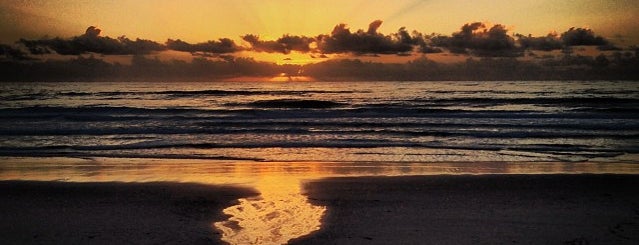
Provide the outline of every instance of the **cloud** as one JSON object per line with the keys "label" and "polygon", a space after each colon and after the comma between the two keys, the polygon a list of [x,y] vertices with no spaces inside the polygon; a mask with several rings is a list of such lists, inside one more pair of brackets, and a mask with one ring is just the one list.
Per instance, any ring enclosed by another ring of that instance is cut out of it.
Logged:
{"label": "cloud", "polygon": [[236,45],[234,41],[228,38],[222,38],[217,41],[213,40],[201,43],[191,44],[186,42],[179,39],[175,40],[169,38],[166,43],[166,47],[171,50],[194,53],[199,52],[220,54],[224,54],[237,52],[242,50],[242,48]]}
{"label": "cloud", "polygon": [[292,52],[309,53],[313,56],[337,54],[352,54],[358,56],[373,56],[385,54],[410,55],[416,52],[424,54],[446,52],[481,57],[518,57],[529,51],[571,50],[572,46],[596,45],[601,51],[620,50],[616,45],[586,28],[571,28],[560,35],[554,33],[538,37],[518,34],[510,35],[508,30],[504,25],[498,24],[490,26],[481,22],[466,23],[457,31],[448,36],[439,34],[424,35],[416,31],[408,32],[403,26],[396,32],[384,35],[378,31],[384,21],[376,20],[370,23],[367,29],[352,30],[345,24],[337,24],[329,34],[321,34],[313,37],[286,34],[274,40],[262,40],[258,35],[248,34],[240,37],[248,44],[241,46],[231,39],[225,38],[198,43],[189,43],[179,39],[168,39],[164,44],[139,38],[132,40],[124,36],[114,38],[101,36],[101,30],[93,26],[88,27],[84,34],[69,38],[44,38],[32,40],[22,39],[18,42],[21,50],[26,50],[33,55],[52,53],[63,55],[76,55],[90,53],[109,55],[142,55],[165,50],[188,52],[199,57],[212,57],[244,51],[262,52],[288,54]]}
{"label": "cloud", "polygon": [[131,40],[123,36],[117,38],[123,47],[119,52],[122,54],[146,54],[151,53],[156,51],[160,51],[167,50],[165,46],[159,43],[149,40],[136,38],[135,40]]}
{"label": "cloud", "polygon": [[242,36],[242,39],[251,45],[251,50],[259,52],[278,53],[288,54],[292,51],[296,51],[304,53],[308,52],[326,54],[349,53],[354,53],[358,55],[395,54],[399,55],[408,53],[412,51],[414,46],[419,45],[421,40],[418,36],[413,37],[403,27],[399,29],[397,33],[386,35],[378,33],[379,27],[384,23],[380,20],[375,20],[369,24],[367,31],[359,30],[353,33],[349,29],[346,24],[338,24],[333,30],[330,35],[325,34],[319,35],[315,38],[303,36],[285,35],[275,40],[260,40],[259,36],[250,34]]}
{"label": "cloud", "polygon": [[369,24],[369,28],[368,29],[367,34],[372,35],[378,34],[377,33],[377,29],[381,26],[383,22],[380,20],[375,20]]}
{"label": "cloud", "polygon": [[507,34],[508,31],[504,25],[496,24],[489,28],[483,22],[475,22],[463,25],[460,31],[453,33],[451,37],[445,36],[435,36],[431,38],[432,45],[439,47],[444,47],[453,53],[464,54],[468,54],[485,57],[510,57],[522,55],[522,50],[516,47],[514,38]]}
{"label": "cloud", "polygon": [[30,59],[25,52],[19,49],[9,45],[4,44],[0,44],[0,57],[4,56],[6,58],[4,59],[13,60],[28,60]]}
{"label": "cloud", "polygon": [[344,53],[367,54],[398,54],[410,52],[417,43],[415,39],[405,32],[404,28],[400,29],[398,33],[387,36],[376,32],[381,25],[383,21],[377,20],[370,23],[368,30],[365,32],[361,29],[353,33],[349,29],[346,24],[340,24],[336,25],[330,35],[320,35],[316,38],[319,52],[325,54]]}
{"label": "cloud", "polygon": [[311,43],[315,42],[315,39],[310,37],[300,36],[285,35],[278,39],[273,41],[264,41],[259,39],[259,36],[250,34],[242,36],[242,39],[247,42],[251,45],[251,50],[259,52],[275,53],[279,53],[288,54],[292,51],[297,51],[305,53],[312,51],[310,47]]}
{"label": "cloud", "polygon": [[25,46],[32,54],[37,54],[50,53],[52,50],[61,55],[77,55],[87,53],[95,53],[109,55],[143,54],[147,54],[156,51],[166,50],[164,46],[153,41],[141,39],[131,40],[123,36],[116,39],[100,36],[101,30],[93,26],[86,28],[85,34],[68,39],[59,38],[31,40],[21,39],[17,42]]}
{"label": "cloud", "polygon": [[[413,31],[413,35],[412,36],[413,40],[416,44],[419,47],[418,52],[425,54],[432,53],[442,53],[443,51],[441,48],[434,46],[433,40],[432,38],[436,35],[425,36],[417,31]],[[399,33],[398,31],[398,34],[403,35],[409,35],[402,29],[401,28]]]}
{"label": "cloud", "polygon": [[558,50],[562,49],[564,45],[562,40],[558,36],[556,33],[550,33],[546,36],[540,37],[533,37],[530,35],[526,36],[519,34],[516,35],[517,41],[523,49],[537,50],[546,51]]}
{"label": "cloud", "polygon": [[561,34],[561,39],[565,45],[570,46],[602,46],[610,44],[607,40],[600,36],[596,36],[592,30],[587,28],[576,28],[572,27],[567,31]]}

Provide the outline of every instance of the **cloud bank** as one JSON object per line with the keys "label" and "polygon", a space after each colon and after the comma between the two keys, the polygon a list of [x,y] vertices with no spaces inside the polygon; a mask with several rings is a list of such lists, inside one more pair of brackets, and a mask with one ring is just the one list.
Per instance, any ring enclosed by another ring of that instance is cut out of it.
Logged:
{"label": "cloud bank", "polygon": [[247,81],[266,80],[284,74],[293,74],[312,77],[317,80],[336,81],[356,81],[360,80],[371,81],[447,81],[527,80],[639,80],[639,49],[632,53],[622,53],[609,57],[601,55],[596,57],[573,55],[568,55],[558,59],[526,60],[509,57],[494,57],[470,58],[463,62],[455,63],[439,63],[424,57],[419,58],[406,63],[383,63],[362,61],[358,59],[334,59],[306,65],[281,65],[239,57],[213,60],[196,56],[192,61],[170,60],[165,61],[134,54],[130,65],[112,64],[94,56],[85,57],[81,56],[66,60],[52,60],[33,62],[26,62],[19,60],[0,59],[0,82],[85,81],[141,80],[148,81],[212,81],[232,78],[236,80],[243,79]]}
{"label": "cloud bank", "polygon": [[264,41],[259,39],[261,38],[257,35],[249,34],[242,36],[242,39],[250,44],[251,46],[250,50],[258,52],[277,53],[288,54],[292,51],[296,51],[306,53],[311,51],[310,45],[316,40],[310,37],[300,36],[285,35],[278,39],[273,41]]}
{"label": "cloud bank", "polygon": [[217,41],[213,40],[201,43],[191,44],[183,41],[179,39],[174,40],[169,38],[165,44],[167,49],[178,51],[194,53],[201,52],[205,53],[224,54],[232,53],[244,50],[237,45],[236,45],[234,41],[228,38],[222,38]]}
{"label": "cloud bank", "polygon": [[404,28],[401,29],[396,33],[389,35],[384,35],[377,32],[382,23],[379,19],[370,23],[367,31],[359,30],[351,33],[350,29],[344,24],[336,25],[330,35],[319,35],[317,38],[318,48],[318,52],[325,54],[343,53],[366,54],[401,54],[411,52],[418,41],[406,32]]}
{"label": "cloud bank", "polygon": [[142,39],[131,40],[123,36],[114,39],[109,37],[104,37],[100,36],[101,30],[93,26],[86,28],[85,34],[68,39],[59,38],[32,40],[21,39],[17,42],[23,45],[33,54],[41,54],[50,53],[54,50],[57,54],[64,55],[77,55],[87,53],[93,53],[109,55],[147,54],[156,51],[161,51],[167,48],[163,45],[153,41]]}
{"label": "cloud bank", "polygon": [[197,54],[221,55],[247,51],[288,54],[292,52],[308,53],[316,57],[329,54],[382,55],[405,55],[413,53],[436,53],[447,52],[479,57],[516,57],[523,56],[527,50],[547,51],[567,49],[574,46],[597,46],[603,50],[617,49],[611,42],[586,28],[571,28],[560,35],[553,33],[538,37],[530,35],[510,34],[505,25],[497,24],[490,26],[481,22],[466,23],[450,35],[435,34],[425,35],[417,31],[408,32],[404,26],[394,33],[383,34],[378,31],[383,22],[379,20],[372,21],[366,30],[360,29],[353,31],[345,24],[337,24],[330,33],[313,36],[303,36],[287,34],[275,40],[264,40],[254,34],[248,34],[240,37],[247,45],[240,45],[230,38],[222,38],[194,44],[177,39],[169,39],[164,43],[139,38],[132,40],[124,36],[116,38],[100,36],[101,30],[93,26],[88,27],[84,34],[69,38],[45,38],[32,40],[20,39],[17,43],[22,46],[32,55],[55,53],[61,55],[77,55],[89,53],[108,55],[132,55],[147,54],[167,50],[172,50]]}

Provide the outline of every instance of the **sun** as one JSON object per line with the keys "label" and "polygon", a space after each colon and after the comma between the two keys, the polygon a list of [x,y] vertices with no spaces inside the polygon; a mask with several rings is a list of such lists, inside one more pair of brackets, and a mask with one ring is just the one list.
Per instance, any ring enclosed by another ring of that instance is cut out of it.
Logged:
{"label": "sun", "polygon": [[274,77],[271,78],[267,81],[274,82],[306,82],[315,81],[315,79],[309,76],[301,76],[301,75],[285,73],[283,72]]}
{"label": "sun", "polygon": [[253,58],[258,61],[263,61],[273,63],[280,65],[303,65],[325,61],[329,58],[324,55],[315,55],[307,53],[302,53],[294,51],[287,54],[277,53],[255,52],[251,52],[245,51],[239,53],[238,56],[245,57],[249,57]]}

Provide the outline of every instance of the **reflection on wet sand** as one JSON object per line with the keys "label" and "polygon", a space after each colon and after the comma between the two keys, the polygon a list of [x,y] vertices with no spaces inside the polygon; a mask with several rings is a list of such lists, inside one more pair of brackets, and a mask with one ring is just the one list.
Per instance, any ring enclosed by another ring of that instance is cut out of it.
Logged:
{"label": "reflection on wet sand", "polygon": [[246,186],[255,188],[261,196],[239,200],[239,204],[223,210],[231,217],[226,221],[211,225],[221,231],[224,240],[232,244],[280,244],[294,238],[308,234],[319,229],[325,208],[311,205],[301,191],[301,183],[306,180],[328,177],[353,176],[391,176],[414,175],[469,174],[493,174],[616,173],[639,174],[639,165],[623,163],[581,163],[537,162],[531,163],[481,162],[427,163],[383,162],[241,162],[233,161],[146,159],[122,159],[104,158],[86,159],[64,158],[0,158],[0,180],[34,180],[88,182],[108,182],[112,181],[135,182],[165,181],[172,182],[193,182],[209,184],[226,184]]}
{"label": "reflection on wet sand", "polygon": [[222,232],[222,239],[231,244],[283,244],[291,239],[308,234],[319,229],[321,224],[320,220],[325,211],[325,207],[320,207],[310,204],[305,196],[301,194],[299,178],[264,177],[257,182],[256,186],[260,193],[259,197],[239,199],[239,204],[225,209],[224,213],[230,216],[229,220],[222,222],[215,223],[215,227]]}

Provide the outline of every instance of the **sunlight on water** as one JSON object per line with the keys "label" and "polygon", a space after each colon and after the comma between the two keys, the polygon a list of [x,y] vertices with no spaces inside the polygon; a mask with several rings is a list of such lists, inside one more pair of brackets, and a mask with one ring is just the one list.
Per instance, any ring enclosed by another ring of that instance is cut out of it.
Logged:
{"label": "sunlight on water", "polygon": [[309,203],[306,197],[301,194],[299,179],[291,178],[268,177],[259,181],[255,187],[260,191],[261,196],[257,197],[241,199],[239,204],[225,209],[224,213],[230,216],[229,220],[215,223],[215,227],[222,232],[222,240],[232,244],[283,244],[290,240],[310,233],[319,229],[321,224],[321,218],[325,211],[325,207],[314,206]]}
{"label": "sunlight on water", "polygon": [[307,76],[287,75],[289,74],[283,73],[278,76],[270,78],[268,81],[273,82],[305,82],[314,81],[314,78]]}

